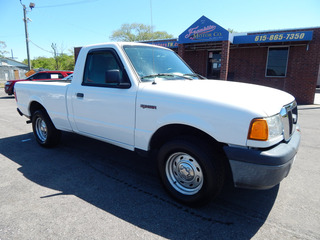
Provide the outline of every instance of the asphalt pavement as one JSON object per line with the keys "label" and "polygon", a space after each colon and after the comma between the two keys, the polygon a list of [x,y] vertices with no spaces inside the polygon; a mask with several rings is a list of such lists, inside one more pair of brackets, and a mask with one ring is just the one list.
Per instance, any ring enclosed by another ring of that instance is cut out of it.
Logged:
{"label": "asphalt pavement", "polygon": [[25,124],[26,118],[19,116],[16,110],[15,99],[4,94],[3,89],[0,89],[0,240],[21,239],[260,239],[320,239],[320,161],[320,97],[318,104],[299,106],[299,122],[303,133],[299,152],[289,175],[281,184],[269,190],[260,191],[236,189],[229,185],[225,187],[220,197],[204,207],[193,209],[177,203],[166,194],[159,181],[155,165],[151,158],[143,158],[133,153],[108,144],[70,133],[63,133],[61,144],[55,148],[49,149],[41,148],[35,141],[30,124]]}

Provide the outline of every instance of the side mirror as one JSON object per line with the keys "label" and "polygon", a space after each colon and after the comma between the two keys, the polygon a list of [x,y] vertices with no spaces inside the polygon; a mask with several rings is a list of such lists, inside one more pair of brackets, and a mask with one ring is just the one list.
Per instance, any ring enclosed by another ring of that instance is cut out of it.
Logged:
{"label": "side mirror", "polygon": [[121,76],[120,71],[121,70],[115,69],[111,69],[113,70],[108,70],[105,74],[105,82],[109,87],[113,86],[117,88],[121,88],[126,89],[130,88],[131,86],[130,82],[123,82],[123,76]]}
{"label": "side mirror", "polygon": [[108,70],[105,74],[105,83],[110,84],[120,84],[120,71],[118,69],[114,69],[112,70]]}

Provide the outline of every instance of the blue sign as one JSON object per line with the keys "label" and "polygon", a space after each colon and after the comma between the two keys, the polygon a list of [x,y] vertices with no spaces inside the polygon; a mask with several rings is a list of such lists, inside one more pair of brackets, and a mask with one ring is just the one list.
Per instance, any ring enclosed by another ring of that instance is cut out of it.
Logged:
{"label": "blue sign", "polygon": [[168,48],[178,48],[178,41],[157,41],[153,42],[145,42],[153,45],[155,45],[160,46]]}
{"label": "blue sign", "polygon": [[241,44],[256,43],[260,43],[281,42],[302,41],[308,41],[312,40],[313,35],[313,31],[301,31],[297,32],[285,32],[281,33],[261,34],[252,35],[240,36],[235,36],[233,40],[233,44]]}
{"label": "blue sign", "polygon": [[179,44],[184,43],[205,42],[222,41],[229,40],[229,32],[225,29],[220,26],[204,16],[203,16],[198,20],[186,30],[179,36]]}

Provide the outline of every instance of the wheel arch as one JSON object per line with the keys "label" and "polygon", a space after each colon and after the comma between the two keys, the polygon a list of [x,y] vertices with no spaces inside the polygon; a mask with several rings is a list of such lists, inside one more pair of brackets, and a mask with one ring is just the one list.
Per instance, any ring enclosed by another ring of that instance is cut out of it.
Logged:
{"label": "wheel arch", "polygon": [[151,150],[157,149],[163,145],[166,142],[177,137],[186,135],[195,137],[205,141],[209,144],[213,144],[214,145],[222,148],[224,144],[217,141],[217,140],[207,133],[199,129],[189,125],[181,124],[169,124],[164,126],[163,126],[156,131],[153,135],[150,141],[149,148]]}
{"label": "wheel arch", "polygon": [[153,135],[150,141],[149,147],[149,151],[150,151],[152,155],[156,155],[162,145],[169,141],[182,136],[190,136],[201,141],[206,144],[207,147],[212,147],[216,149],[223,157],[223,161],[226,173],[228,178],[232,176],[230,164],[226,155],[223,148],[226,144],[219,142],[209,134],[195,127],[183,124],[170,124],[162,127],[157,130]]}
{"label": "wheel arch", "polygon": [[32,101],[29,106],[30,119],[31,117],[32,119],[32,115],[38,110],[42,110],[45,111],[46,114],[48,114],[44,106],[37,101]]}
{"label": "wheel arch", "polygon": [[31,119],[33,131],[35,137],[37,142],[43,147],[52,147],[56,146],[59,142],[61,137],[61,131],[56,129],[50,118],[50,117],[45,109],[42,105],[37,102],[32,102],[34,103],[30,104]]}

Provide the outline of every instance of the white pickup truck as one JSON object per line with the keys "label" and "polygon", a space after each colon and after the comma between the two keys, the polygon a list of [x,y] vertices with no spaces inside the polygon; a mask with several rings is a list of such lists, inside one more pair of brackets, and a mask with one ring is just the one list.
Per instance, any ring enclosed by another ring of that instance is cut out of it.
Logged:
{"label": "white pickup truck", "polygon": [[15,93],[19,113],[29,118],[37,141],[41,146],[51,147],[59,143],[61,131],[70,131],[116,145],[132,151],[157,153],[156,157],[160,178],[167,191],[177,200],[185,204],[194,205],[202,204],[218,195],[223,186],[226,176],[231,174],[235,186],[256,189],[267,189],[279,184],[288,174],[295,158],[300,142],[300,133],[297,123],[297,105],[293,96],[280,90],[255,85],[217,80],[208,80],[196,74],[171,50],[151,45],[135,43],[107,43],[83,47],[78,57],[72,82],[21,82],[16,84]]}

